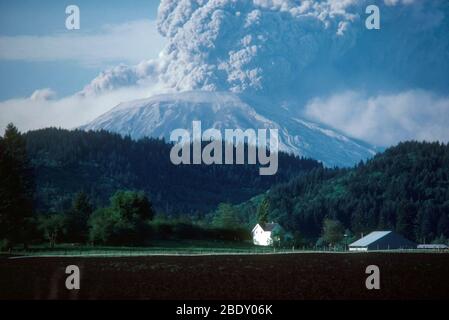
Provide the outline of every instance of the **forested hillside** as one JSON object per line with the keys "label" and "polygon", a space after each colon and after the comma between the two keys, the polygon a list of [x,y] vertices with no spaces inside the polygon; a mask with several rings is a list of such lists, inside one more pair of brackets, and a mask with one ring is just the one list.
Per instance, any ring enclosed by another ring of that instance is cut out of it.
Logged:
{"label": "forested hillside", "polygon": [[[99,208],[91,219],[84,220],[81,234],[87,234],[86,220],[92,228],[106,244],[114,241],[104,240],[104,225],[108,225],[108,211],[121,211],[118,199],[125,198],[134,205],[148,198],[156,213],[165,220],[181,216],[204,227],[214,226],[231,230],[244,227],[248,230],[258,221],[276,221],[282,225],[291,240],[283,243],[314,244],[318,238],[320,245],[326,243],[325,228],[332,229],[333,244],[341,243],[344,232],[351,239],[356,238],[362,233],[382,229],[393,230],[416,242],[446,241],[449,236],[449,145],[437,143],[404,142],[351,169],[326,169],[316,161],[280,154],[278,175],[272,176],[259,176],[259,166],[249,165],[173,165],[169,158],[171,145],[160,140],[150,139],[135,140],[106,132],[91,132],[46,129],[29,132],[24,136],[36,187],[35,198],[38,204],[34,211],[38,213],[66,213],[78,210],[77,201],[80,191],[92,210]],[[116,193],[120,190],[135,190],[143,193]],[[5,135],[5,143],[11,139]]]}
{"label": "forested hillside", "polygon": [[[320,237],[325,218],[340,221],[343,227],[356,234],[381,229],[395,230],[406,237],[419,242],[430,242],[441,236],[449,237],[449,144],[406,142],[389,149],[365,163],[359,164],[355,169],[329,169],[319,168],[309,173],[302,174],[288,182],[273,187],[267,195],[257,200],[260,204],[265,198],[269,206],[269,219],[280,222],[289,232],[299,232],[302,237],[311,239]],[[246,216],[249,212],[257,212],[254,200],[238,207]]]}
{"label": "forested hillside", "polygon": [[259,176],[259,165],[186,165],[176,166],[171,163],[169,157],[171,145],[157,139],[144,139],[137,141],[104,131],[98,132],[70,131],[51,128],[28,132],[25,136],[29,156],[35,171],[37,207],[38,211],[47,211],[62,212],[70,206],[76,193],[83,191],[88,194],[95,207],[101,207],[109,203],[109,198],[118,190],[142,190],[149,196],[157,211],[170,215],[198,213],[203,214],[214,208],[221,202],[239,203],[267,190],[276,183],[283,182],[303,172],[322,167],[318,162],[284,154],[279,154],[279,172],[273,176]]}

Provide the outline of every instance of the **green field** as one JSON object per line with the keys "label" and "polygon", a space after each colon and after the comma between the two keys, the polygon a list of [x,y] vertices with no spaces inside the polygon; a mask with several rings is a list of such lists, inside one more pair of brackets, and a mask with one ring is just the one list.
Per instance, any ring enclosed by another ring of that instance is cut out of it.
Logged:
{"label": "green field", "polygon": [[184,240],[182,241],[168,240],[166,241],[155,241],[151,246],[141,247],[94,246],[66,244],[60,244],[52,248],[46,245],[31,245],[26,251],[22,248],[16,248],[8,254],[12,255],[29,256],[123,256],[156,255],[170,255],[211,254],[222,254],[226,253],[233,254],[251,254],[281,252],[291,252],[293,248],[287,249],[275,249],[271,247],[265,247],[255,246],[249,242],[243,242],[203,241],[196,240],[190,241]]}
{"label": "green field", "polygon": [[[17,247],[11,252],[2,252],[1,255],[40,257],[46,256],[99,257],[103,256],[116,257],[123,257],[161,255],[196,255],[251,254],[295,253],[331,252],[340,253],[348,252],[342,249],[314,248],[279,248],[256,246],[249,242],[210,241],[192,240],[162,240],[153,242],[152,246],[140,247],[94,246],[70,244],[60,244],[52,248],[46,245],[35,245],[29,246],[27,250]],[[416,253],[424,253],[428,252],[435,253],[435,251],[429,250],[391,250],[388,252],[401,253],[399,252]],[[449,253],[447,250],[441,252]]]}

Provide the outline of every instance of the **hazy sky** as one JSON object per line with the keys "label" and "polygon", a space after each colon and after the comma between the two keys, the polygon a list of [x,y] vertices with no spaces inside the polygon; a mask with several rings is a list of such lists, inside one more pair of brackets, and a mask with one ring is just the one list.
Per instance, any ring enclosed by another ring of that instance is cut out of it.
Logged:
{"label": "hazy sky", "polygon": [[[156,57],[163,44],[163,40],[157,33],[154,21],[157,14],[158,0],[78,0],[72,1],[36,0],[16,0],[12,1],[0,1],[0,101],[8,99],[29,96],[38,88],[52,88],[58,95],[63,96],[79,91],[103,69],[122,63],[135,64],[143,60]],[[70,31],[65,28],[66,13],[65,8],[71,4],[77,4],[81,12],[81,30]]]}

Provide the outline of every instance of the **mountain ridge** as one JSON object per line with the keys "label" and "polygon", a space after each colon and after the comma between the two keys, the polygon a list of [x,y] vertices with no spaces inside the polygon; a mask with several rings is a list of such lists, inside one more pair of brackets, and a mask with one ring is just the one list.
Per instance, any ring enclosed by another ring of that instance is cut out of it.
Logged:
{"label": "mountain ridge", "polygon": [[377,148],[346,136],[327,127],[290,114],[288,110],[272,112],[264,112],[268,106],[254,106],[249,104],[241,97],[235,94],[227,92],[189,91],[185,92],[157,95],[149,98],[121,103],[109,111],[79,129],[86,130],[106,130],[136,139],[145,137],[162,138],[169,140],[171,131],[180,128],[190,130],[193,121],[202,121],[203,128],[228,129],[278,129],[280,138],[279,145],[280,150],[289,153],[304,157],[316,159],[329,167],[337,166],[344,167],[352,166],[375,155]]}

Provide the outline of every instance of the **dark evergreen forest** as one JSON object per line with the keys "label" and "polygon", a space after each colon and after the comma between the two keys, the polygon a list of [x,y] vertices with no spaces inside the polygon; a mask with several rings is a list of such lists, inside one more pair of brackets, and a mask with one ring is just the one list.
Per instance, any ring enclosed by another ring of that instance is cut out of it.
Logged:
{"label": "dark evergreen forest", "polygon": [[169,156],[172,145],[157,139],[144,139],[137,141],[104,131],[98,132],[70,131],[52,128],[28,132],[24,135],[30,160],[35,170],[37,211],[64,211],[71,205],[74,195],[81,191],[86,193],[96,207],[103,206],[109,202],[109,198],[118,190],[133,190],[144,191],[151,200],[157,211],[168,215],[191,214],[203,214],[213,209],[221,202],[240,203],[266,190],[276,183],[284,182],[302,172],[322,167],[317,161],[295,157],[283,153],[279,154],[279,172],[273,176],[259,176],[259,165],[172,165]]}
{"label": "dark evergreen forest", "polygon": [[[353,169],[332,169],[318,168],[306,173],[302,173],[288,182],[277,185],[264,197],[269,205],[269,219],[278,221],[288,230],[298,232],[305,238],[319,237],[322,231],[324,219],[338,220],[344,227],[357,234],[364,233],[375,230],[394,230],[406,237],[421,243],[428,243],[440,237],[449,238],[449,145],[438,143],[414,142],[404,142],[381,153],[365,163],[361,163]],[[255,207],[249,201],[247,208]]]}

